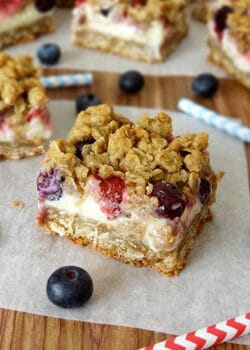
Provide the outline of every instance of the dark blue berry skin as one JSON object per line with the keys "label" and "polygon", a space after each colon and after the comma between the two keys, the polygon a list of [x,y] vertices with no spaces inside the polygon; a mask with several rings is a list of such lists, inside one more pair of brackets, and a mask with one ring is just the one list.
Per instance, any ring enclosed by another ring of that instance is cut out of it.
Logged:
{"label": "dark blue berry skin", "polygon": [[36,9],[40,12],[46,12],[52,9],[55,5],[55,0],[35,0],[35,5]]}
{"label": "dark blue berry skin", "polygon": [[193,80],[192,85],[192,89],[195,94],[200,97],[211,97],[214,95],[218,88],[218,79],[213,75],[209,73],[204,73],[199,75]]}
{"label": "dark blue berry skin", "polygon": [[57,64],[61,56],[61,51],[60,47],[56,44],[52,43],[47,43],[45,44],[44,44],[39,48],[37,52],[37,56],[40,61],[42,64],[51,65]]}
{"label": "dark blue berry skin", "polygon": [[76,99],[76,109],[78,113],[84,110],[90,106],[95,106],[100,104],[101,103],[101,99],[97,96],[93,94],[89,93],[90,94],[85,94],[79,95]]}
{"label": "dark blue berry skin", "polygon": [[56,169],[51,169],[49,170],[41,170],[37,179],[37,190],[41,198],[46,199],[51,201],[58,200],[62,195],[63,190],[62,189],[62,184],[64,180],[60,174],[61,173],[58,173]]}
{"label": "dark blue berry skin", "polygon": [[132,94],[136,93],[140,91],[144,85],[144,78],[142,74],[140,72],[136,71],[127,71],[121,75],[119,81],[119,85],[120,89],[126,93],[131,94]]}
{"label": "dark blue berry skin", "polygon": [[210,183],[205,179],[201,179],[199,193],[199,197],[202,204],[204,204],[208,198],[210,194],[211,190],[210,187]]}
{"label": "dark blue berry skin", "polygon": [[48,280],[46,288],[46,292],[49,300],[54,304],[61,307],[66,308],[71,308],[78,307],[82,305],[89,300],[92,295],[93,291],[93,282],[89,274],[83,269],[79,267],[75,266],[65,266],[58,269],[52,273]]}

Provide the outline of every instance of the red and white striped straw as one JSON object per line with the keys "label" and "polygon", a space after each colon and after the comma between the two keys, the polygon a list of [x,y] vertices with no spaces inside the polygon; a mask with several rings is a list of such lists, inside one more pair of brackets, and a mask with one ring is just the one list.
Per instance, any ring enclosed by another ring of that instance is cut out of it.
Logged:
{"label": "red and white striped straw", "polygon": [[140,349],[141,350],[164,350],[168,349],[175,350],[199,350],[208,348],[212,346],[220,344],[226,342],[244,335],[250,332],[250,313],[246,313],[246,314],[212,325],[208,327],[166,340],[162,342]]}

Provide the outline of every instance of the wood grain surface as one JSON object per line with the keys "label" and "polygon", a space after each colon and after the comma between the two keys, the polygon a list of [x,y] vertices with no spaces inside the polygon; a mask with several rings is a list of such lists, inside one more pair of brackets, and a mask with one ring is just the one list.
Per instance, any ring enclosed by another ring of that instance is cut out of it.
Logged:
{"label": "wood grain surface", "polygon": [[[45,349],[52,350],[56,349],[69,350],[133,350],[161,341],[172,336],[172,335],[139,329],[66,320],[24,313],[10,310],[0,309],[0,350],[36,350]],[[48,90],[48,94],[51,99],[75,99],[77,95],[84,93],[93,93],[99,96],[103,103],[119,104],[123,105],[151,107],[176,110],[179,98],[185,96],[225,115],[239,118],[246,126],[250,127],[250,90],[246,89],[234,81],[227,79],[220,80],[219,89],[215,96],[210,99],[197,98],[193,95],[191,87],[192,78],[183,76],[168,76],[164,77],[150,76],[145,76],[145,85],[140,93],[130,96],[121,92],[118,87],[119,74],[102,72],[93,72],[94,82],[92,86]],[[227,343],[210,348],[220,350],[241,350],[250,349],[250,345],[248,346]],[[70,70],[54,70],[45,70],[44,74],[49,75],[66,73]],[[250,180],[250,145],[245,145],[248,162],[248,175]]]}

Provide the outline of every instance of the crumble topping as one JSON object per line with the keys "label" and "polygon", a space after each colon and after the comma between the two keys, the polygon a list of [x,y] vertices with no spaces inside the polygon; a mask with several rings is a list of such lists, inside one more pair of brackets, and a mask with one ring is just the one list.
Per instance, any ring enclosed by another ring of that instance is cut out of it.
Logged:
{"label": "crumble topping", "polygon": [[116,6],[118,12],[124,15],[129,17],[137,22],[149,22],[155,19],[164,19],[171,23],[176,23],[179,19],[181,15],[181,10],[184,9],[188,2],[187,0],[129,0],[131,1],[123,0],[108,1],[92,0],[87,1],[91,6],[95,7],[100,10],[103,8],[108,9]]}
{"label": "crumble topping", "polygon": [[[235,12],[236,13],[229,14],[227,23],[229,28],[230,34],[237,42],[237,45],[241,53],[245,53],[249,51],[250,49],[250,14],[243,14]],[[250,2],[249,4],[249,9],[250,7]]]}
{"label": "crumble topping", "polygon": [[173,138],[171,118],[165,113],[158,113],[153,120],[144,113],[135,124],[129,120],[115,113],[111,105],[100,105],[96,107],[90,107],[79,114],[75,124],[66,140],[60,139],[52,141],[44,161],[42,168],[47,170],[57,168],[64,180],[63,187],[70,194],[78,195],[83,193],[87,177],[91,174],[106,178],[117,176],[125,179],[128,190],[132,189],[139,195],[149,194],[152,190],[152,183],[163,180],[181,188],[185,194],[197,194],[200,178],[205,178],[211,176],[211,169],[209,163],[209,154],[205,150],[208,145],[208,137],[207,133],[195,134],[187,134]]}
{"label": "crumble topping", "polygon": [[20,113],[37,105],[46,105],[47,101],[45,90],[39,81],[40,73],[39,69],[33,65],[31,56],[25,55],[16,56],[15,58],[5,53],[1,53],[0,56],[0,112],[13,106],[16,113]]}

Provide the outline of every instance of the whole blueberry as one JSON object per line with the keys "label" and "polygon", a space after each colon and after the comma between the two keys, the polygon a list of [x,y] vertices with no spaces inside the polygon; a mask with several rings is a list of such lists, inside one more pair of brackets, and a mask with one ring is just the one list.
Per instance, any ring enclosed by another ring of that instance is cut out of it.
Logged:
{"label": "whole blueberry", "polygon": [[194,78],[192,85],[193,92],[198,96],[203,97],[211,97],[214,95],[218,88],[218,79],[213,75],[209,73],[203,73]]}
{"label": "whole blueberry", "polygon": [[52,9],[55,5],[55,0],[35,0],[35,5],[36,9],[40,12],[46,12]]}
{"label": "whole blueberry", "polygon": [[142,74],[140,72],[131,70],[124,73],[120,76],[119,82],[119,86],[121,90],[129,94],[131,94],[136,93],[140,91],[144,85],[144,78]]}
{"label": "whole blueberry", "polygon": [[47,43],[45,44],[44,44],[39,48],[37,52],[37,56],[41,63],[48,65],[52,65],[56,64],[59,60],[61,56],[61,51],[60,47],[56,44],[52,43]]}
{"label": "whole blueberry", "polygon": [[46,288],[47,295],[50,301],[56,305],[65,308],[69,308],[78,307],[85,303],[92,296],[93,290],[93,283],[91,278],[89,274],[83,269],[79,267],[75,266],[65,266],[58,269],[51,274],[48,280]]}
{"label": "whole blueberry", "polygon": [[90,106],[95,106],[100,104],[101,103],[101,99],[97,96],[93,94],[89,93],[88,94],[84,94],[80,95],[76,98],[76,109],[78,113],[84,110]]}

